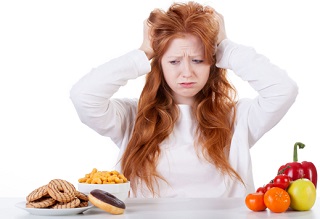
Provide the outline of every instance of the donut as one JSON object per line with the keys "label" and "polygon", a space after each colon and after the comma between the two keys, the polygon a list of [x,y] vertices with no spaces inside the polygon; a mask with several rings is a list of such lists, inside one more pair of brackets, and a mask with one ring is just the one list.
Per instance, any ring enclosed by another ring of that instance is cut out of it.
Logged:
{"label": "donut", "polygon": [[76,190],[73,184],[72,184],[65,180],[59,179],[53,179],[48,183],[47,188],[49,195],[57,201],[66,203],[71,201],[75,199],[76,195]]}
{"label": "donut", "polygon": [[125,205],[124,202],[119,199],[111,194],[105,191],[99,189],[95,189],[91,191],[88,196],[90,202],[97,207],[109,213],[114,214],[121,214],[123,213],[125,209]]}

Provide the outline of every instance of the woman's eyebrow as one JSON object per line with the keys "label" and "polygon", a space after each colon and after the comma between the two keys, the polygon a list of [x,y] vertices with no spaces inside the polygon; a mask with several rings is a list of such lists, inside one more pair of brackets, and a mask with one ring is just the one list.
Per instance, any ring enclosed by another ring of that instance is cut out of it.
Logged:
{"label": "woman's eyebrow", "polygon": [[[185,56],[182,55],[172,55],[164,57],[168,59],[175,58],[181,58]],[[201,54],[202,55],[198,54],[200,55],[195,55],[189,56],[187,57],[194,58],[202,58],[205,56]]]}

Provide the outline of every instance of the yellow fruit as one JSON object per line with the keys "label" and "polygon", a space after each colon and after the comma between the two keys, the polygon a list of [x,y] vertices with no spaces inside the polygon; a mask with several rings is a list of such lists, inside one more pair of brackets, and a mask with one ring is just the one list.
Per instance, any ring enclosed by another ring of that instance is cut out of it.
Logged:
{"label": "yellow fruit", "polygon": [[301,211],[305,211],[310,210],[313,206],[316,200],[316,189],[314,185],[310,180],[306,179],[299,179],[292,182],[291,183],[287,190],[290,196],[291,200],[291,202],[290,207],[294,210]]}

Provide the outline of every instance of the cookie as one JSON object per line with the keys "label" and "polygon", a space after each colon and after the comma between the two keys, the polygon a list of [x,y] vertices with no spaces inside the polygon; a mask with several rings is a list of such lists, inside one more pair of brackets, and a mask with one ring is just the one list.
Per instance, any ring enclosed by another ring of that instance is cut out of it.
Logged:
{"label": "cookie", "polygon": [[27,201],[26,206],[28,208],[46,208],[51,206],[55,204],[56,202],[56,200],[50,197],[43,197],[34,201],[28,202]]}
{"label": "cookie", "polygon": [[51,207],[54,209],[59,209],[74,208],[78,206],[79,206],[80,202],[80,199],[76,198],[70,201],[71,202],[63,203],[57,203]]}
{"label": "cookie", "polygon": [[48,185],[43,185],[45,186],[42,186],[32,191],[26,198],[27,202],[31,202],[41,198],[48,195],[47,186]]}
{"label": "cookie", "polygon": [[72,184],[65,180],[59,179],[53,179],[48,183],[47,188],[49,195],[54,199],[60,202],[66,203],[70,202],[75,199],[76,195],[76,190],[73,184]]}
{"label": "cookie", "polygon": [[80,199],[80,201],[89,201],[89,199],[87,195],[79,191],[76,191],[75,193],[76,197]]}
{"label": "cookie", "polygon": [[89,205],[88,201],[81,201],[79,205],[77,206],[78,208],[83,207],[87,207]]}

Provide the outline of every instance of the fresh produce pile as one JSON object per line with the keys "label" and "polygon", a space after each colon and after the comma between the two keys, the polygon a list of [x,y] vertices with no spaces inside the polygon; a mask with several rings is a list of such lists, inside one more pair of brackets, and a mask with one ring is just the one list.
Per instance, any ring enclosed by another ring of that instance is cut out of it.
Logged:
{"label": "fresh produce pile", "polygon": [[263,211],[267,209],[273,212],[278,213],[284,212],[290,209],[298,211],[306,211],[312,208],[316,200],[317,172],[315,165],[311,162],[304,161],[300,163],[298,162],[297,149],[302,149],[306,146],[301,142],[297,142],[294,146],[293,161],[284,165],[279,168],[278,173],[271,181],[262,187],[258,188],[255,193],[248,194],[245,199],[245,203],[248,208],[253,211]]}

